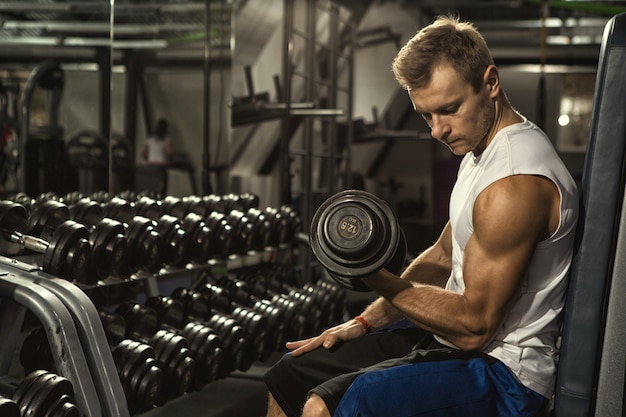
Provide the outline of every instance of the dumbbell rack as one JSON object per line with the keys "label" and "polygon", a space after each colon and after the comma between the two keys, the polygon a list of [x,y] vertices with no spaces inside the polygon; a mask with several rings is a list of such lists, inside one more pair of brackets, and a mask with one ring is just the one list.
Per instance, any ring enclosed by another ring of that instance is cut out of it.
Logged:
{"label": "dumbbell rack", "polygon": [[71,382],[74,388],[76,404],[88,416],[129,416],[122,388],[116,373],[114,364],[98,314],[91,300],[77,287],[67,281],[48,275],[32,265],[21,262],[15,259],[0,257],[0,294],[3,298],[0,308],[0,334],[4,342],[0,347],[0,358],[3,376],[8,373],[11,359],[18,343],[20,330],[27,309],[35,314],[44,326],[49,342],[54,353],[53,358],[58,371]]}
{"label": "dumbbell rack", "polygon": [[[97,286],[81,288],[76,284],[43,272],[39,266],[36,257],[12,258],[0,256],[0,336],[4,342],[0,344],[0,376],[9,373],[14,352],[19,351],[20,334],[27,310],[31,312],[39,319],[45,330],[57,371],[72,383],[75,393],[75,402],[86,417],[129,417],[130,413],[103,326],[96,308],[88,294],[93,290],[97,290]],[[159,282],[182,279],[192,281],[195,274],[204,270],[229,271],[265,262],[269,259],[280,261],[288,250],[287,244],[276,248],[269,248],[265,251],[246,255],[233,255],[224,260],[210,262],[204,265],[197,265],[190,268],[164,269],[156,274],[138,274],[129,282],[142,284],[144,294],[148,297],[159,293]],[[129,281],[120,281],[117,285],[128,285]]]}

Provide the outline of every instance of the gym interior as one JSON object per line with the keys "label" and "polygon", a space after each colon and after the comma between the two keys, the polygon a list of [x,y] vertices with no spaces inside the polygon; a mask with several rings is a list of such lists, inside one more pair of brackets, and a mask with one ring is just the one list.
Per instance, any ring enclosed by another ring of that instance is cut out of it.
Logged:
{"label": "gym interior", "polygon": [[[414,112],[406,92],[397,85],[389,66],[402,44],[439,14],[453,13],[476,24],[490,46],[506,92],[514,107],[544,130],[582,189],[586,175],[593,184],[589,152],[603,53],[611,50],[609,22],[626,11],[623,1],[361,0],[25,0],[0,2],[0,220],[2,224],[0,246],[0,416],[150,417],[163,416],[248,417],[265,416],[267,396],[262,374],[285,352],[284,343],[313,335],[360,312],[376,296],[357,280],[329,270],[327,263],[347,262],[352,269],[401,268],[435,240],[448,218],[449,196],[460,160],[430,136],[427,124]],[[572,409],[552,407],[553,416],[624,417],[624,309],[616,307],[619,281],[608,279],[599,291],[596,309],[577,308],[596,330],[582,394],[565,383],[559,392]],[[363,222],[384,223],[384,232],[337,260],[327,251],[334,229],[317,236],[316,226],[338,220],[328,211],[345,209],[329,199],[339,193],[367,207],[364,216],[348,226],[358,229]],[[167,140],[171,148],[166,164],[150,164],[143,151],[160,118],[168,122]],[[601,232],[612,244],[606,265],[618,264],[620,201],[609,215],[593,215],[612,220]],[[615,196],[624,195],[620,161],[605,168],[617,182]],[[611,66],[625,80],[626,59]],[[604,122],[618,128],[624,114]],[[611,334],[623,335],[608,344]]]}

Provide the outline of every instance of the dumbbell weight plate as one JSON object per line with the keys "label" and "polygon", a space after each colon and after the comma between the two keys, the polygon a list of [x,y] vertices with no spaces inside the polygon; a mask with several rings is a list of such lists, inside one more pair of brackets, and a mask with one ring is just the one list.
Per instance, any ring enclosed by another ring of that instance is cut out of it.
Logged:
{"label": "dumbbell weight plate", "polygon": [[209,261],[213,247],[212,238],[212,232],[201,216],[195,213],[188,213],[184,218],[182,222],[182,227],[189,236],[190,245],[189,252],[189,256],[192,261],[199,263]]}
{"label": "dumbbell weight plate", "polygon": [[73,399],[67,394],[63,394],[58,399],[54,399],[51,405],[45,409],[45,416],[56,417],[80,417],[80,412]]}
{"label": "dumbbell weight plate", "polygon": [[163,239],[156,230],[157,222],[142,216],[134,216],[127,228],[126,234],[128,249],[128,262],[133,270],[144,269],[155,273],[162,265]]}
{"label": "dumbbell weight plate", "polygon": [[[369,292],[369,288],[358,279],[369,275],[383,268],[395,268],[399,257],[403,264],[406,253],[406,243],[402,244],[402,233],[395,215],[389,205],[378,197],[361,190],[346,190],[333,195],[322,204],[313,216],[310,232],[310,244],[313,252],[320,263],[338,283],[351,289]],[[398,269],[389,272],[399,273]]]}
{"label": "dumbbell weight plate", "polygon": [[61,224],[67,220],[71,219],[69,207],[63,203],[53,200],[49,200],[40,204],[29,217],[27,228],[28,233],[34,236],[43,238],[45,240],[49,240],[55,229]]}
{"label": "dumbbell weight plate", "polygon": [[137,361],[138,365],[130,375],[129,384],[133,392],[136,408],[146,410],[155,404],[159,393],[160,393],[163,375],[154,358],[155,354],[152,348],[145,344],[140,344],[138,348],[134,350],[132,361]]}
{"label": "dumbbell weight plate", "polygon": [[91,254],[90,261],[95,274],[102,279],[106,278],[110,275],[119,276],[124,262],[127,249],[127,243],[124,226],[121,222],[108,218],[102,218],[95,226],[89,236],[89,240],[91,247]]}
{"label": "dumbbell weight plate", "polygon": [[158,219],[156,230],[161,236],[164,244],[162,254],[166,265],[181,266],[187,261],[188,243],[188,239],[186,234],[179,219],[173,216],[165,214]]}
{"label": "dumbbell weight plate", "polygon": [[73,402],[74,391],[70,381],[63,377],[55,374],[43,371],[36,371],[32,373],[23,381],[27,386],[25,390],[18,394],[20,387],[15,392],[14,399],[19,406],[23,416],[45,416],[53,408],[58,409],[62,407],[62,402],[67,403],[68,416],[79,416],[78,410]]}
{"label": "dumbbell weight plate", "polygon": [[69,208],[72,220],[74,220],[90,228],[96,225],[103,217],[103,211],[101,205],[94,201],[87,198],[85,198],[78,201]]}
{"label": "dumbbell weight plate", "polygon": [[144,400],[142,405],[144,409],[148,409],[155,404],[160,394],[163,384],[163,372],[158,366],[154,358],[148,358],[145,362],[143,371],[141,373],[134,382],[137,384],[136,389],[137,397]]}
{"label": "dumbbell weight plate", "polygon": [[26,227],[28,215],[25,207],[20,204],[7,201],[0,201],[0,255],[7,256],[12,256],[18,254],[21,249],[21,245],[17,243],[13,243],[7,238],[10,233],[14,231],[23,234],[26,232],[27,227]]}
{"label": "dumbbell weight plate", "polygon": [[16,402],[11,399],[7,398],[3,396],[0,396],[0,415],[4,417],[20,417],[20,411],[18,406]]}
{"label": "dumbbell weight plate", "polygon": [[131,203],[119,197],[113,197],[110,201],[106,202],[103,207],[103,216],[111,218],[119,221],[123,223],[130,223],[133,217],[133,209]]}
{"label": "dumbbell weight plate", "polygon": [[129,407],[133,411],[143,411],[153,406],[160,390],[162,378],[162,371],[156,365],[154,359],[155,354],[153,348],[146,344],[128,339],[125,339],[116,346],[112,352],[116,367],[125,392]]}
{"label": "dumbbell weight plate", "polygon": [[44,255],[43,266],[43,270],[56,276],[67,279],[74,279],[79,282],[89,284],[94,284],[98,281],[98,276],[91,276],[88,272],[88,265],[90,252],[89,237],[89,231],[85,226],[71,220],[67,220],[58,226],[51,238],[49,246]]}

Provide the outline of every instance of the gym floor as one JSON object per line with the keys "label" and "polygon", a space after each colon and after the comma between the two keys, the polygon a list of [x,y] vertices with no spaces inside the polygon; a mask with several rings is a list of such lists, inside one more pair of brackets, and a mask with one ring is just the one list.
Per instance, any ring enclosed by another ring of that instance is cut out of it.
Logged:
{"label": "gym floor", "polygon": [[162,406],[141,414],[141,417],[258,417],[265,416],[267,409],[267,389],[263,381],[264,372],[281,356],[277,355],[266,362],[254,364],[247,372],[236,372],[223,379],[215,381],[207,385],[200,391],[189,393],[170,401]]}

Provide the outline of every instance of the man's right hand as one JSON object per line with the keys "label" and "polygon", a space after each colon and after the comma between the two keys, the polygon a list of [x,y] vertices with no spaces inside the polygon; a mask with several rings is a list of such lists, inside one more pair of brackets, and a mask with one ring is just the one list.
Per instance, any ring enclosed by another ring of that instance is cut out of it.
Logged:
{"label": "man's right hand", "polygon": [[292,351],[291,353],[294,357],[318,348],[323,347],[329,349],[336,345],[337,342],[348,341],[363,336],[367,331],[364,325],[358,321],[353,319],[342,324],[329,328],[319,335],[311,338],[298,341],[286,342],[286,348]]}

